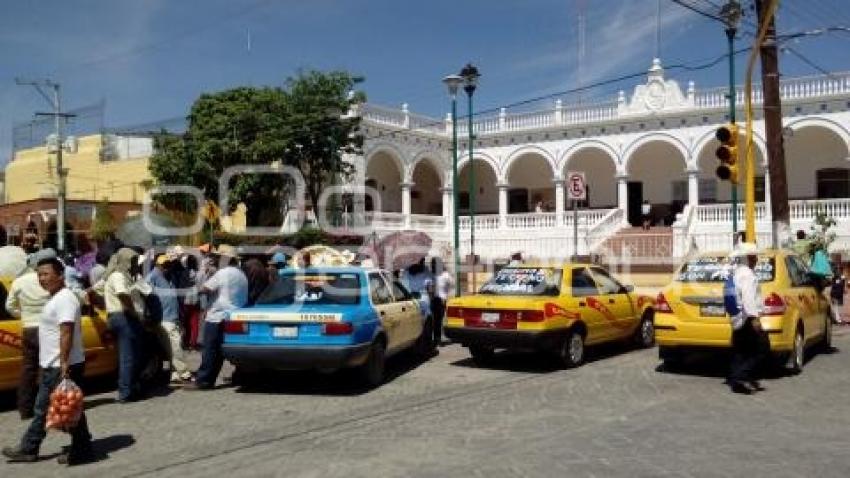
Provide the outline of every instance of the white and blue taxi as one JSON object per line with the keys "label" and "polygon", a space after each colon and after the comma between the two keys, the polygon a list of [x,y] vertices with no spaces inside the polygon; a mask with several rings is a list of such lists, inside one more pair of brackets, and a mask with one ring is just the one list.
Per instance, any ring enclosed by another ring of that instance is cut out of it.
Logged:
{"label": "white and blue taxi", "polygon": [[224,325],[225,335],[223,349],[225,357],[236,366],[238,374],[252,374],[264,370],[331,370],[343,368],[356,368],[362,379],[368,386],[377,386],[383,381],[386,358],[410,348],[428,358],[434,351],[432,319],[420,302],[385,270],[351,266],[321,266],[303,269],[289,268],[281,271],[276,281],[267,288],[254,306],[234,311]]}

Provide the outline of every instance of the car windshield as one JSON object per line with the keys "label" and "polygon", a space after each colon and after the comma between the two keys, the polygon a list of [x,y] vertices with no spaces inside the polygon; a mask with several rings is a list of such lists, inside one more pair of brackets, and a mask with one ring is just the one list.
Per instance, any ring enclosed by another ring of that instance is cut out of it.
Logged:
{"label": "car windshield", "polygon": [[267,287],[258,299],[257,304],[289,305],[294,303],[317,304],[356,305],[360,303],[361,286],[360,275],[356,273],[334,273],[318,272],[316,273],[284,273],[274,282]]}
{"label": "car windshield", "polygon": [[[732,272],[736,264],[735,259],[727,256],[704,256],[689,260],[683,265],[677,274],[676,280],[680,282],[694,283],[707,282],[724,282]],[[756,276],[760,282],[770,282],[774,280],[775,274],[775,260],[773,257],[761,256],[754,270]]]}
{"label": "car windshield", "polygon": [[519,267],[507,267],[500,270],[480,288],[479,293],[483,294],[504,295],[559,296],[562,274],[562,270],[554,268]]}

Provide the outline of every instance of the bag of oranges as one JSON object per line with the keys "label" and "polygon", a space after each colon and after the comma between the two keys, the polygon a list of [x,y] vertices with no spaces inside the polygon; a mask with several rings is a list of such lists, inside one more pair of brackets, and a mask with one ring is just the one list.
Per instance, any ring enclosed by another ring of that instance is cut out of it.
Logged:
{"label": "bag of oranges", "polygon": [[81,389],[71,380],[66,378],[61,381],[51,394],[46,423],[47,428],[65,431],[72,429],[78,422],[83,412],[83,408],[84,404],[83,400],[84,396]]}

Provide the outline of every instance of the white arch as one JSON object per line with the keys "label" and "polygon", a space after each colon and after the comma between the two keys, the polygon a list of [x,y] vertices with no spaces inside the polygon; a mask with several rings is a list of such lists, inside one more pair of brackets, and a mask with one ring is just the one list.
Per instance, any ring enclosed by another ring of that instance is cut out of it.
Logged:
{"label": "white arch", "polygon": [[405,178],[405,182],[412,182],[413,175],[420,162],[428,162],[436,171],[441,184],[445,184],[447,175],[446,166],[440,158],[440,153],[433,151],[424,151],[417,154],[412,161],[408,169],[409,177]]}
{"label": "white arch", "polygon": [[616,152],[612,146],[600,140],[594,139],[583,139],[566,150],[557,161],[557,170],[563,177],[563,172],[568,166],[570,161],[583,150],[592,149],[599,150],[605,153],[611,160],[616,171],[619,164],[620,160]]}
{"label": "white arch", "polygon": [[404,155],[397,147],[389,143],[378,143],[373,146],[367,151],[364,154],[365,158],[364,165],[364,176],[367,173],[369,164],[374,157],[376,155],[383,152],[392,159],[398,169],[400,176],[400,181],[404,181],[408,176],[408,171],[404,161]]}
{"label": "white arch", "polygon": [[[491,156],[485,153],[474,151],[473,156],[474,160],[478,161],[482,161],[490,166],[491,169],[498,181],[502,181],[499,171],[498,162]],[[469,162],[469,156],[467,152],[463,157],[459,158],[458,167],[458,175]]]}
{"label": "white arch", "polygon": [[844,143],[846,147],[850,150],[850,132],[839,123],[830,119],[819,117],[807,117],[794,120],[788,122],[785,126],[790,128],[794,131],[807,127],[820,127],[829,130],[838,136]]}
{"label": "white arch", "polygon": [[553,175],[557,173],[555,157],[546,149],[536,145],[524,145],[510,154],[506,160],[503,167],[500,171],[497,171],[497,176],[501,182],[507,182],[510,169],[515,161],[519,158],[527,154],[536,154],[543,157],[543,158],[548,164]]}
{"label": "white arch", "polygon": [[[698,169],[699,165],[698,162],[701,154],[707,145],[715,138],[716,128],[711,129],[698,139],[694,147],[691,152],[692,163],[688,165],[689,169]],[[763,136],[758,131],[754,130],[753,132],[754,142],[760,153],[762,158],[762,165],[766,165],[768,158],[766,143]],[[743,135],[746,131],[742,126],[739,130],[739,135]],[[738,146],[740,151],[745,146],[742,140]]]}
{"label": "white arch", "polygon": [[651,132],[636,139],[626,148],[623,157],[622,173],[628,173],[629,164],[636,151],[646,144],[657,141],[670,144],[680,152],[683,165],[683,170],[688,167],[689,150],[685,144],[677,137],[668,133],[662,132]]}

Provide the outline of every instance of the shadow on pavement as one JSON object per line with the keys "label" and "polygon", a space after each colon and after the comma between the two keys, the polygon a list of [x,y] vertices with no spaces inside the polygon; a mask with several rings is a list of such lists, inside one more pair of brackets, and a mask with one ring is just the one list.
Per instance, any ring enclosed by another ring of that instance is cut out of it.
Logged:
{"label": "shadow on pavement", "polygon": [[136,442],[135,438],[129,434],[119,434],[101,438],[96,438],[92,440],[92,446],[95,454],[94,461],[102,461],[109,458],[109,454],[134,445]]}
{"label": "shadow on pavement", "polygon": [[[655,372],[681,375],[692,375],[713,378],[727,378],[730,362],[730,354],[727,350],[713,353],[707,352],[695,352],[684,357],[681,362],[661,363],[655,368]],[[784,362],[777,356],[770,356],[762,366],[761,377],[766,380],[774,380],[783,378],[792,375],[784,367]],[[804,366],[815,360],[821,355],[830,355],[840,352],[835,346],[825,350],[820,350],[816,347],[810,347],[805,353]]]}
{"label": "shadow on pavement", "polygon": [[[245,378],[245,383],[237,386],[237,393],[253,393],[307,395],[354,396],[367,393],[372,390],[359,382],[355,369],[343,369],[332,372],[312,371],[263,371]],[[384,386],[417,368],[429,360],[424,360],[409,351],[394,356],[386,361]]]}
{"label": "shadow on pavement", "polygon": [[[551,354],[544,352],[503,350],[497,353],[483,365],[477,365],[471,357],[452,362],[451,365],[463,367],[490,369],[513,372],[526,373],[548,373],[563,369],[559,364],[557,359]],[[607,343],[586,348],[585,364],[596,362],[636,350],[633,346],[621,343]]]}

